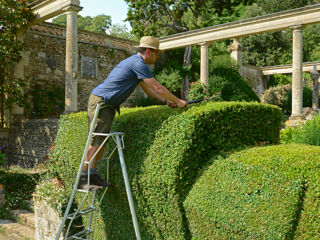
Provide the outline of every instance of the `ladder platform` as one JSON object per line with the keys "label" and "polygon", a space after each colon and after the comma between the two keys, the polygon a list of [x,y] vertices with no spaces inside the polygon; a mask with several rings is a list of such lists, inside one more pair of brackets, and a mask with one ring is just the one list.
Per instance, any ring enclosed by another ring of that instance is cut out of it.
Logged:
{"label": "ladder platform", "polygon": [[68,219],[75,219],[83,215],[87,214],[96,210],[96,208],[94,207],[89,207],[82,210],[77,211],[79,212],[75,212],[73,213],[68,215]]}
{"label": "ladder platform", "polygon": [[65,240],[78,239],[83,240],[87,240],[86,236],[87,236],[92,233],[93,233],[93,230],[89,229],[86,229],[73,235],[65,239]]}
{"label": "ladder platform", "polygon": [[113,136],[120,135],[124,135],[124,133],[122,132],[116,132],[104,133],[92,132],[92,135],[103,136]]}

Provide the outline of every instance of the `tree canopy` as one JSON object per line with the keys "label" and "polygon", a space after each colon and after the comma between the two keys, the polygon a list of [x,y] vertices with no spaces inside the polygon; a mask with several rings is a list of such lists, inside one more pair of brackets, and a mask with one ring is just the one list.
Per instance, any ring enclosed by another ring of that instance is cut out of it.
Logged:
{"label": "tree canopy", "polygon": [[[288,29],[286,30],[249,36],[241,39],[241,42],[244,46],[246,50],[244,58],[245,63],[247,63],[258,66],[262,66],[288,64],[292,62],[292,30]],[[320,2],[319,0],[285,0],[281,1],[275,0],[258,0],[256,4],[248,7],[242,17],[243,19],[253,17],[264,15],[271,13],[302,7]],[[320,61],[318,50],[320,47],[320,24],[316,24],[305,27],[303,31],[304,39],[304,46],[303,53],[304,61]]]}
{"label": "tree canopy", "polygon": [[[78,14],[78,29],[81,30],[85,30],[93,32],[102,34],[106,34],[106,30],[110,28],[111,26],[111,16],[105,15],[103,14],[95,16],[96,17],[86,16],[84,17]],[[65,26],[66,24],[66,14],[63,14],[53,19],[52,23],[63,25]]]}
{"label": "tree canopy", "polygon": [[196,1],[190,0],[139,0],[124,0],[128,3],[129,9],[126,20],[130,22],[132,26],[133,33],[139,36],[148,35],[152,35],[158,37],[208,26],[229,21],[237,20],[236,19],[244,9],[243,6],[251,4],[256,0],[200,0]]}

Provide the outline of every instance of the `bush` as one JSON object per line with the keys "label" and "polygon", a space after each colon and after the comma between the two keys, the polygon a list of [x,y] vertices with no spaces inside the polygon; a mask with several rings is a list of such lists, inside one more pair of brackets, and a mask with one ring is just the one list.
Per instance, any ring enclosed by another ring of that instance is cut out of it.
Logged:
{"label": "bush", "polygon": [[181,91],[182,81],[183,77],[181,73],[178,69],[174,69],[169,67],[170,68],[165,68],[161,71],[155,75],[155,77],[159,82],[159,83],[163,85],[167,88],[173,93],[178,96],[182,95],[181,94],[180,89]]}
{"label": "bush", "polygon": [[19,208],[28,209],[30,208],[29,204],[27,201],[32,199],[32,195],[35,190],[35,188],[39,181],[40,177],[40,173],[30,173],[24,170],[18,170],[0,170],[0,182],[4,187],[6,202],[4,208],[15,209]]}
{"label": "bush", "polygon": [[267,88],[279,86],[284,85],[291,84],[292,80],[291,77],[287,76],[288,75],[279,74],[275,74],[270,76],[270,81],[269,79]]}
{"label": "bush", "polygon": [[[292,105],[292,86],[289,84],[285,85],[283,85],[274,87],[267,89],[263,95],[261,97],[261,102],[264,103],[275,105],[281,108],[286,115],[291,115]],[[304,86],[303,91],[303,107],[311,107],[312,105],[312,90]]]}
{"label": "bush", "polygon": [[[281,113],[279,108],[255,103],[208,103],[196,104],[184,110],[178,109],[171,109],[164,106],[143,108],[123,109],[121,115],[116,117],[112,130],[125,132],[125,147],[124,151],[131,188],[135,203],[142,239],[183,239],[188,238],[188,228],[182,203],[203,165],[207,164],[208,158],[211,154],[218,153],[264,141],[275,143],[279,141],[279,132],[281,121]],[[71,192],[71,187],[75,178],[87,135],[86,117],[84,113],[62,116],[53,154],[50,160],[52,167],[51,171],[63,181],[67,191]],[[99,212],[99,222],[105,223],[97,225],[96,237],[103,239],[134,239],[134,233],[119,161],[117,157],[111,160],[110,178],[112,185],[102,202]],[[101,196],[101,192],[97,191],[98,196]]]}
{"label": "bush", "polygon": [[307,144],[311,145],[320,146],[320,115],[316,115],[310,120],[306,121],[306,123],[301,126],[297,127],[288,127],[282,130],[281,131],[281,142],[284,143],[294,143]]}
{"label": "bush", "polygon": [[203,89],[199,81],[194,84],[194,83],[190,86],[190,90],[189,95],[190,100],[194,100],[199,98],[208,97],[215,95],[220,96],[223,101],[255,101],[260,102],[260,100],[255,93],[251,88],[245,81],[238,72],[236,64],[230,59],[230,56],[220,56],[213,64],[213,66],[209,74],[208,86],[207,89]]}
{"label": "bush", "polygon": [[320,189],[319,185],[320,177],[320,148],[303,145],[279,145],[275,146],[250,148],[233,154],[226,159],[220,159],[214,162],[204,173],[193,187],[186,199],[184,205],[189,223],[192,239],[320,239],[319,229],[320,221]]}

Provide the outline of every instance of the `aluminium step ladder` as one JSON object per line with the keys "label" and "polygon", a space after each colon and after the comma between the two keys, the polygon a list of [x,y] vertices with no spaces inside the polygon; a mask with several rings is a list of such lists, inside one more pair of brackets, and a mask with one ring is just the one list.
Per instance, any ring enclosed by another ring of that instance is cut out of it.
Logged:
{"label": "aluminium step ladder", "polygon": [[[118,149],[118,153],[125,185],[128,200],[133,222],[135,233],[137,240],[141,240],[139,228],[137,220],[133,201],[129,182],[128,178],[123,154],[122,150],[124,147],[124,133],[120,132],[104,133],[97,133],[93,132],[93,127],[96,123],[97,117],[101,108],[101,104],[98,104],[96,108],[92,123],[89,132],[88,137],[76,179],[62,221],[59,227],[58,232],[55,239],[57,240],[61,239],[60,236],[64,229],[64,226],[67,220],[70,220],[64,234],[64,238],[62,238],[66,240],[73,239],[94,239],[94,224],[91,222],[94,221],[94,213],[98,208],[108,188],[106,187],[102,195],[100,200],[98,202],[97,206],[94,206],[96,189],[92,188],[88,188],[87,190],[81,190],[77,189],[83,167],[84,164],[88,164],[88,174],[90,174],[90,167],[96,155],[107,142],[110,137],[116,144],[116,145],[108,157],[104,158],[107,160],[107,181],[109,181],[109,161],[114,152]],[[92,157],[89,162],[85,162],[90,140],[93,135],[105,136],[105,138],[101,145]],[[85,229],[75,233],[69,235],[70,229],[74,220],[89,213],[88,227]],[[77,192],[81,192],[86,193],[79,205],[76,211],[69,214],[72,203]],[[89,199],[89,193],[92,192],[91,200],[90,206],[86,208],[82,209],[81,208],[86,199]],[[90,177],[88,177],[88,187],[90,184]],[[100,164],[103,161],[99,160]]]}

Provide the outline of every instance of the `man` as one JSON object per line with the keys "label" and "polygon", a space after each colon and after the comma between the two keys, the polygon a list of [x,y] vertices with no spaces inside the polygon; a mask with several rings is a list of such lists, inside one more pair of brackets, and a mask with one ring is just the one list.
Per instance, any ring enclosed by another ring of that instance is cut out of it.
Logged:
{"label": "man", "polygon": [[[176,97],[166,88],[159,83],[153,76],[147,64],[154,64],[157,60],[159,49],[159,40],[151,36],[146,36],[141,38],[138,48],[138,53],[122,61],[114,68],[106,79],[91,92],[88,103],[88,120],[90,128],[97,104],[102,104],[94,131],[95,132],[102,132],[106,133],[110,131],[111,127],[116,111],[119,107],[129,96],[133,92],[138,84],[149,97],[153,98],[173,108],[177,107],[182,108],[187,107],[187,102]],[[101,180],[96,171],[97,160],[101,158],[104,150],[98,152],[90,168],[90,176],[88,176],[88,163],[100,146],[104,138],[100,136],[93,136],[91,141],[86,158],[86,162],[83,167],[83,169],[78,186],[79,189],[98,188],[109,186],[111,184]],[[88,177],[90,177],[90,186],[87,187]]]}

